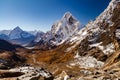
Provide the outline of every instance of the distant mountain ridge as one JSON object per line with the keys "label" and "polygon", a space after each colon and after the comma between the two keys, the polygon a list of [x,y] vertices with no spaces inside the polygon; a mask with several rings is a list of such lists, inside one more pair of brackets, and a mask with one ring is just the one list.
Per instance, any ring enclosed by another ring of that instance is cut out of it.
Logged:
{"label": "distant mountain ridge", "polygon": [[41,34],[45,34],[41,31],[24,31],[18,26],[16,27],[12,30],[1,30],[0,33],[0,39],[6,40],[12,43],[16,44],[25,45],[29,43],[35,39],[37,37],[38,33],[39,33],[42,35],[38,37],[41,37],[43,35]]}
{"label": "distant mountain ridge", "polygon": [[8,42],[4,40],[1,40],[0,38],[0,50],[11,51],[15,51],[15,46],[14,46]]}

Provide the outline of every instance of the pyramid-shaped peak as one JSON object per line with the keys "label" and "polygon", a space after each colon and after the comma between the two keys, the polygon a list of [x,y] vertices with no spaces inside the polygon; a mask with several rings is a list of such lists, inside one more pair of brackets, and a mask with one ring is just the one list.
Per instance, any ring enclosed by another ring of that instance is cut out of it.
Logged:
{"label": "pyramid-shaped peak", "polygon": [[18,26],[13,29],[20,29],[20,27]]}
{"label": "pyramid-shaped peak", "polygon": [[17,30],[22,31],[22,29],[18,26],[16,27],[12,30]]}

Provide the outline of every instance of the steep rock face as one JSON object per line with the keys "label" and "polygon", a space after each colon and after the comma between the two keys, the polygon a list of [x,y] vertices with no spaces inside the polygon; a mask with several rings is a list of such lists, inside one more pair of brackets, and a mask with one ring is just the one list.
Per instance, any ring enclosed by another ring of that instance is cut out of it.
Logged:
{"label": "steep rock face", "polygon": [[[48,31],[44,36],[43,34],[42,40],[38,43],[39,45],[38,44],[39,47],[44,46],[46,46],[46,48],[49,48],[60,45],[61,44],[68,40],[68,38],[74,34],[76,34],[79,30],[80,23],[79,22],[76,18],[74,18],[70,12],[66,12],[62,19],[58,21],[52,25],[51,31]],[[40,42],[43,41],[42,43]]]}
{"label": "steep rock face", "polygon": [[79,53],[81,56],[84,55],[88,54],[93,56],[100,60],[105,60],[100,58],[102,58],[106,56],[110,56],[113,53],[119,49],[119,45],[115,36],[116,29],[120,26],[120,14],[119,16],[120,10],[120,1],[118,0],[112,0],[109,5],[100,16],[97,17],[95,21],[92,21],[87,24],[86,27],[79,31],[77,35],[73,35],[70,39],[69,42],[74,43],[72,44],[76,44],[75,45],[69,48],[68,47],[68,51],[73,48],[77,46],[78,44],[79,46]]}
{"label": "steep rock face", "polygon": [[66,13],[65,14],[62,19],[62,20],[59,21],[54,24],[53,25],[51,31],[52,35],[54,40],[51,41],[54,41],[54,45],[55,43],[58,44],[63,43],[63,42],[69,38],[69,37],[78,32],[78,29],[80,25],[79,21],[78,21],[73,17],[71,13],[68,12]]}

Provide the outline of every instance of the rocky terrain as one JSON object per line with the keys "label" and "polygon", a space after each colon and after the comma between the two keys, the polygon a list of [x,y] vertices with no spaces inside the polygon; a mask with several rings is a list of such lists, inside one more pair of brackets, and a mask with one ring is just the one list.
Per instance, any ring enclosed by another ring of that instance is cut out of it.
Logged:
{"label": "rocky terrain", "polygon": [[[51,30],[47,32],[41,37],[41,34],[38,34],[38,37],[29,44],[33,48],[15,48],[15,50],[14,54],[19,55],[19,58],[25,58],[24,62],[19,64],[15,64],[13,68],[6,70],[1,70],[0,73],[0,79],[3,80],[119,80],[120,78],[120,0],[111,0],[111,1],[108,6],[94,21],[90,21],[84,28],[80,29],[79,27],[81,26],[79,21],[69,12],[65,13],[62,18],[63,19],[59,20],[53,24]],[[1,61],[1,63],[2,61],[8,58],[4,57]],[[4,54],[3,53],[2,51],[0,55]],[[27,64],[22,67],[23,64]],[[9,74],[10,76],[7,75]]]}
{"label": "rocky terrain", "polygon": [[[25,67],[20,67],[8,70],[4,70],[0,72],[2,73],[0,73],[1,74],[0,78],[4,78],[1,80],[9,80],[7,79],[13,80],[38,80],[38,79],[42,80],[46,79],[44,80],[53,80],[54,76],[53,78],[52,74],[42,68],[37,68],[29,66]],[[11,79],[10,78],[11,76]]]}

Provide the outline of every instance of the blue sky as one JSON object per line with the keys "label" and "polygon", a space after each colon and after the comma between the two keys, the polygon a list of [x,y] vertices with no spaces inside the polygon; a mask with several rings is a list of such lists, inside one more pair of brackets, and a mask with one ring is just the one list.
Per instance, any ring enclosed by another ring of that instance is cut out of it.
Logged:
{"label": "blue sky", "polygon": [[12,29],[16,27],[16,26],[20,26],[22,29],[27,30],[37,30],[46,31],[50,30],[51,27],[53,23],[57,20],[61,19],[61,18],[64,14],[64,13],[69,11],[70,12],[83,24],[85,24],[90,20],[94,20],[108,5],[110,1],[111,0],[0,0],[0,30],[7,29]]}

